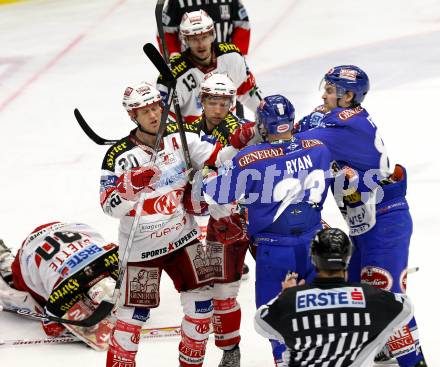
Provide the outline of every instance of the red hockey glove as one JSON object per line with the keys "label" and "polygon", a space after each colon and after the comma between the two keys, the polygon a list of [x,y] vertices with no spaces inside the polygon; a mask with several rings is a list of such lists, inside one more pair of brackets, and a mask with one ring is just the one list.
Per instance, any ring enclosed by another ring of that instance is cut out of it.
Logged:
{"label": "red hockey glove", "polygon": [[66,331],[65,327],[61,324],[54,321],[47,320],[43,320],[45,321],[42,321],[42,326],[46,335],[52,337],[56,337],[60,336]]}
{"label": "red hockey glove", "polygon": [[201,196],[201,193],[193,193],[193,188],[191,184],[186,185],[184,194],[183,199],[183,204],[186,212],[192,215],[204,215],[208,214],[208,204],[203,200],[203,196]]}
{"label": "red hockey glove", "polygon": [[226,217],[216,220],[211,217],[208,226],[208,241],[209,239],[209,233],[211,229],[215,236],[216,240],[223,244],[227,245],[235,243],[248,237],[247,236],[244,221],[238,213],[235,213],[230,216]]}
{"label": "red hockey glove", "polygon": [[237,149],[241,149],[245,147],[249,142],[251,140],[255,137],[255,123],[253,122],[247,122],[234,131],[229,137],[229,142],[233,147]]}
{"label": "red hockey glove", "polygon": [[150,192],[154,190],[153,186],[158,180],[160,176],[160,170],[156,167],[147,167],[149,168],[142,167],[138,167],[131,170],[121,175],[118,179],[116,183],[116,188],[119,193],[124,199],[129,200],[137,200],[138,195],[141,191]]}

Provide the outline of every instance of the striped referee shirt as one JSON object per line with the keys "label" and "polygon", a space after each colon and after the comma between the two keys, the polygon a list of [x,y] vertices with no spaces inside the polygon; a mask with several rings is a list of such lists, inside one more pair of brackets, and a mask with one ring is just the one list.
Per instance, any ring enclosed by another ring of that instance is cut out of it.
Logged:
{"label": "striped referee shirt", "polygon": [[286,344],[288,348],[287,358],[290,367],[308,366],[313,367],[371,366],[376,355],[396,329],[406,324],[411,319],[413,312],[411,303],[405,295],[388,292],[366,284],[348,283],[341,278],[316,278],[311,284],[287,289],[278,297],[258,309],[255,318],[255,325],[257,332],[270,339],[276,339]]}

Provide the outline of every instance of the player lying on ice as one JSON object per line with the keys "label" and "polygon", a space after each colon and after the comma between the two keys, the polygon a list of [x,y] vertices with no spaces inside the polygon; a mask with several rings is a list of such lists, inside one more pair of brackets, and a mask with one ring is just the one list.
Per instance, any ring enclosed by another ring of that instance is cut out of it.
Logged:
{"label": "player lying on ice", "polygon": [[[96,231],[84,223],[65,223],[55,222],[39,226],[27,237],[14,258],[9,248],[0,240],[0,305],[8,309],[26,309],[32,312],[45,313],[59,317],[72,312],[84,314],[92,312],[103,299],[109,299],[113,292],[118,269],[118,246],[108,242]],[[108,318],[93,327],[85,328],[61,324],[51,321],[42,321],[42,327],[48,336],[59,336],[66,332],[66,328],[95,349],[100,350],[107,348],[108,336],[113,325]]]}

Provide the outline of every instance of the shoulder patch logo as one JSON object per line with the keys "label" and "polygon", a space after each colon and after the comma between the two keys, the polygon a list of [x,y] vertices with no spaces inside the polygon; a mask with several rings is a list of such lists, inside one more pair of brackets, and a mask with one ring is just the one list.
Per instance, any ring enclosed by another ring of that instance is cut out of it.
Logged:
{"label": "shoulder patch logo", "polygon": [[238,47],[235,44],[231,43],[221,43],[217,45],[219,49],[222,53],[236,52],[240,53],[240,51]]}
{"label": "shoulder patch logo", "polygon": [[284,155],[284,152],[282,147],[278,147],[280,148],[271,148],[260,150],[253,151],[244,155],[238,159],[238,163],[241,168],[242,168],[252,163],[257,161],[266,159],[279,157]]}
{"label": "shoulder patch logo", "polygon": [[338,116],[340,120],[345,121],[349,119],[363,111],[363,109],[361,106],[357,106],[357,107],[349,109],[346,109],[340,112],[339,112]]}
{"label": "shoulder patch logo", "polygon": [[301,141],[302,147],[304,149],[309,149],[314,147],[317,146],[323,145],[323,144],[320,140],[314,139],[306,139]]}
{"label": "shoulder patch logo", "polygon": [[127,149],[127,144],[126,142],[122,142],[122,143],[115,145],[112,148],[107,155],[106,160],[107,167],[112,169],[114,168],[115,160],[116,157],[125,150]]}

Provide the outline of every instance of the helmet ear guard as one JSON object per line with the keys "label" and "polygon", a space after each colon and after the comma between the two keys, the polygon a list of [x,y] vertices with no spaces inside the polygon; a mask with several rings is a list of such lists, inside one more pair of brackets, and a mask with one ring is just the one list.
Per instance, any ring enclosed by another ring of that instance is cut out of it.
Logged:
{"label": "helmet ear guard", "polygon": [[327,270],[334,271],[347,269],[352,253],[352,245],[350,240],[346,234],[341,230],[337,228],[328,228],[320,231],[316,234],[311,243],[310,250],[311,261],[318,270]]}

